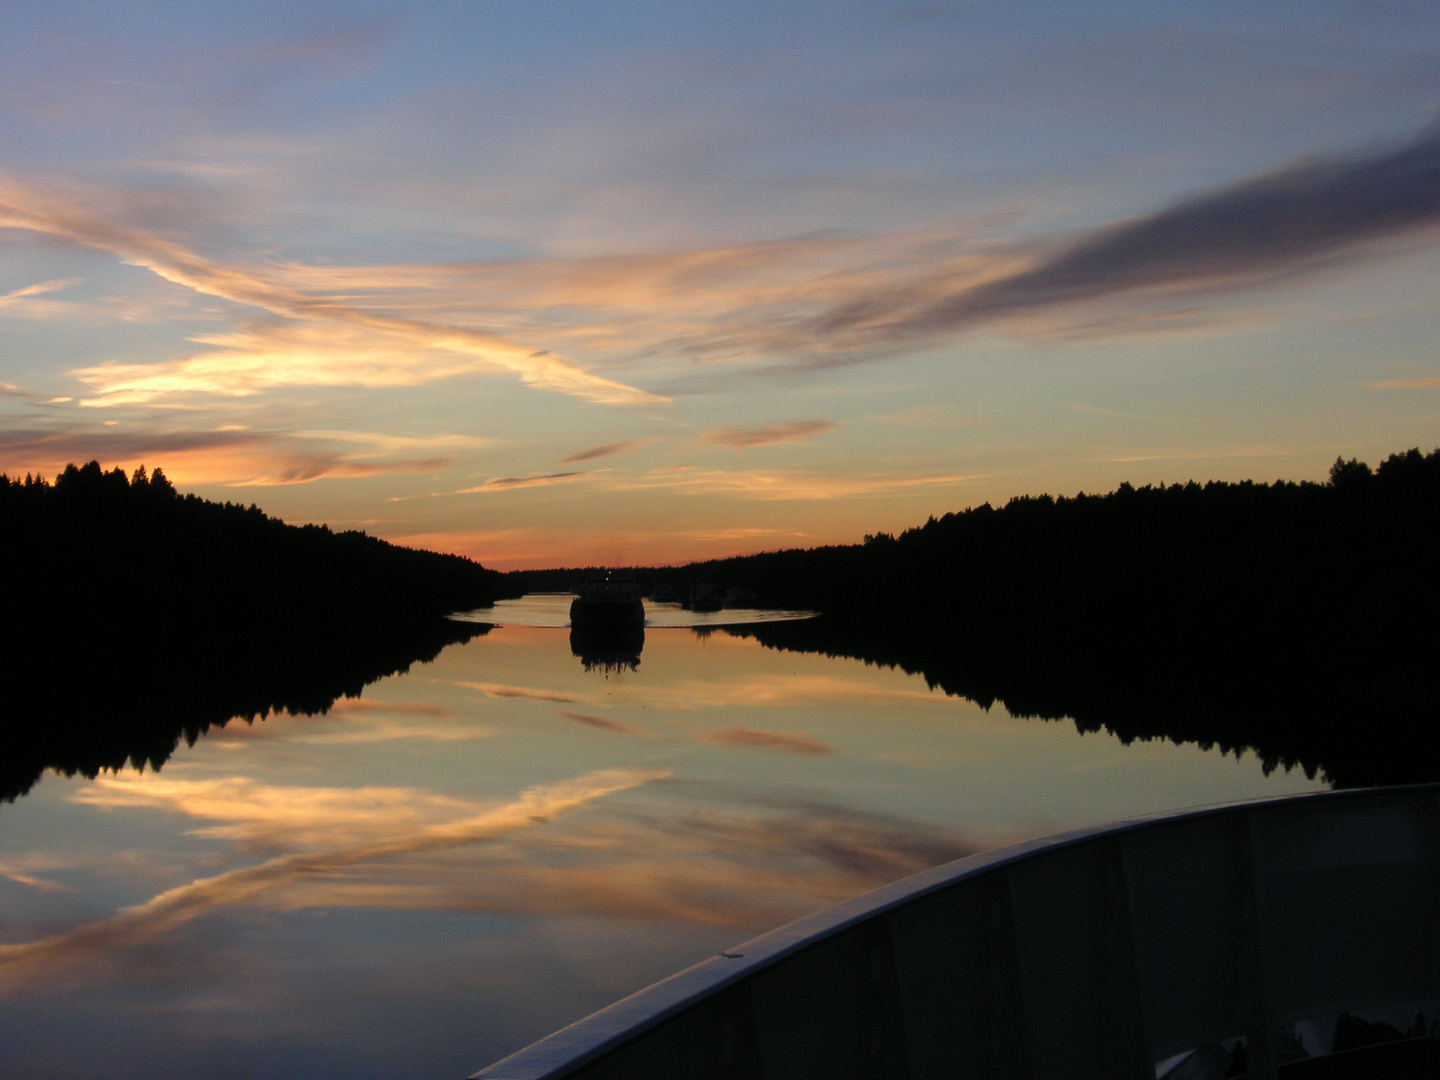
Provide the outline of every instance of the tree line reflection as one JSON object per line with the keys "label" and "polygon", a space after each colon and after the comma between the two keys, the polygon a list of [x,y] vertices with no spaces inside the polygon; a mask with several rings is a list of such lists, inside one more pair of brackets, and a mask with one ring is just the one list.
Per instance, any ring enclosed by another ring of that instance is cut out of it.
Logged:
{"label": "tree line reflection", "polygon": [[107,471],[94,462],[68,468],[53,481],[0,477],[0,561],[7,569],[4,617],[0,622],[0,675],[6,694],[0,774],[0,798],[10,800],[28,790],[47,768],[88,775],[129,763],[160,766],[179,744],[236,716],[251,719],[278,711],[316,713],[373,681],[486,631],[484,625],[451,623],[444,614],[483,606],[515,590],[504,576],[461,557],[400,548],[360,532],[334,532],[322,526],[293,527],[252,507],[181,496],[160,470]]}
{"label": "tree line reflection", "polygon": [[1426,669],[1401,668],[1359,673],[1298,649],[1238,658],[1227,650],[1170,650],[1163,642],[1116,651],[1111,642],[991,626],[964,630],[948,623],[823,618],[726,628],[726,633],[754,639],[773,649],[858,659],[923,677],[929,686],[989,708],[997,702],[1015,717],[1072,721],[1080,732],[1108,732],[1127,744],[1137,739],[1163,739],[1231,753],[1254,752],[1266,771],[1299,767],[1310,777],[1321,776],[1340,788],[1440,780],[1440,763],[1426,750],[1440,706],[1435,676]]}
{"label": "tree line reflection", "polygon": [[311,626],[302,631],[280,626],[274,633],[166,643],[164,652],[147,654],[143,640],[131,639],[138,652],[121,640],[88,655],[70,653],[31,655],[25,678],[9,680],[4,754],[0,754],[0,799],[10,801],[27,792],[48,769],[93,778],[102,770],[146,766],[159,769],[183,742],[191,746],[204,732],[239,718],[251,722],[275,713],[314,714],[327,712],[341,697],[358,696],[365,685],[435,658],[445,647],[488,633],[489,625],[438,620],[425,623]]}

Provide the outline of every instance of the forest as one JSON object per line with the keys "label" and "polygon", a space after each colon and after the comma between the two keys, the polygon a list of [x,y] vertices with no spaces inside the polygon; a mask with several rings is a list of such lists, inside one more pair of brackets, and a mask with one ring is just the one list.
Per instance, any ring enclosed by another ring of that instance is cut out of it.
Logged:
{"label": "forest", "polygon": [[[1064,497],[1028,496],[948,514],[896,535],[874,534],[860,544],[785,551],[637,572],[648,591],[663,583],[682,595],[695,582],[754,590],[760,605],[822,612],[820,619],[731,630],[775,648],[853,657],[921,674],[931,685],[1022,716],[1071,720],[1083,731],[1108,730],[1123,739],[1165,738],[1257,753],[1269,768],[1297,766],[1342,786],[1440,779],[1440,762],[1424,751],[1440,714],[1440,619],[1440,452],[1415,449],[1378,464],[1337,460],[1326,483],[1188,483]],[[499,574],[463,558],[401,548],[361,533],[287,525],[255,508],[179,495],[162,473],[104,471],[93,461],[49,481],[0,477],[0,556],[7,560],[0,674],[6,685],[0,800],[25,792],[48,767],[87,775],[128,762],[160,765],[180,742],[232,717],[327,710],[336,699],[488,629],[443,617],[532,590],[568,588],[584,575],[579,569]]]}
{"label": "forest", "polygon": [[[987,504],[942,516],[893,536],[881,532],[853,545],[788,550],[637,572],[643,587],[665,581],[682,593],[694,581],[753,589],[761,606],[814,610],[839,618],[961,629],[995,628],[1047,638],[1210,650],[1319,650],[1341,666],[1426,659],[1440,631],[1434,616],[1440,589],[1440,453],[1415,450],[1389,457],[1374,470],[1361,461],[1336,461],[1327,482],[1214,482],[1120,488],[1101,495],[1017,497],[998,509]],[[561,583],[575,572],[550,571],[511,575],[532,589],[545,580]]]}
{"label": "forest", "polygon": [[324,712],[338,696],[358,694],[365,683],[434,656],[447,644],[471,638],[486,628],[447,620],[446,614],[485,606],[515,591],[507,577],[462,557],[402,548],[358,532],[334,532],[323,526],[292,526],[250,507],[180,495],[161,471],[104,471],[94,462],[66,468],[55,480],[0,477],[0,557],[7,566],[0,651],[6,701],[0,731],[5,746],[0,773],[0,800],[24,793],[47,767],[92,775],[102,767],[163,762],[179,741],[235,716],[252,718],[278,710]]}
{"label": "forest", "polygon": [[[775,648],[848,656],[922,675],[932,686],[1028,717],[1072,720],[1081,731],[1107,730],[1125,740],[1159,738],[1256,753],[1270,768],[1295,766],[1344,786],[1440,779],[1440,760],[1417,749],[1430,743],[1440,712],[1440,451],[1412,450],[1389,457],[1373,469],[1358,460],[1336,460],[1327,482],[1216,482],[1137,487],[1071,497],[1028,496],[948,514],[896,535],[872,534],[861,544],[783,551],[637,572],[644,587],[665,583],[681,595],[696,581],[753,590],[762,606],[822,611],[822,619],[731,629]],[[550,570],[539,582],[562,586],[572,572]]]}
{"label": "forest", "polygon": [[191,633],[199,628],[314,620],[360,622],[424,619],[483,606],[512,591],[505,576],[463,557],[403,548],[357,531],[333,532],[324,525],[291,526],[251,505],[222,504],[179,493],[161,471],[104,471],[93,461],[82,467],[71,465],[51,483],[41,478],[12,479],[0,474],[0,557],[12,571],[6,605],[21,622],[111,623],[127,632]]}

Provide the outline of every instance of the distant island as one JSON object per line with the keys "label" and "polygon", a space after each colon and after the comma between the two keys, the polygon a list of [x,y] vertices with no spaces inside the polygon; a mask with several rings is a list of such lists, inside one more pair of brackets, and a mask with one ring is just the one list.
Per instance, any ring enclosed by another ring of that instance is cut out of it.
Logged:
{"label": "distant island", "polygon": [[[1440,779],[1440,761],[1411,748],[1429,744],[1440,714],[1440,451],[1393,454],[1374,469],[1357,460],[1336,460],[1327,482],[1214,482],[1139,487],[1124,484],[1106,495],[1022,496],[997,509],[987,504],[932,519],[897,536],[875,533],[858,544],[783,551],[636,571],[643,588],[679,596],[698,582],[754,595],[762,606],[818,610],[824,619],[735,630],[773,647],[849,656],[922,674],[934,686],[1025,716],[1072,718],[1081,730],[1108,730],[1122,738],[1166,738],[1236,751],[1252,748],[1270,768],[1297,765],[1343,786]],[[539,571],[511,575],[527,588],[557,587],[579,571]]]}
{"label": "distant island", "polygon": [[319,712],[374,680],[485,631],[486,627],[444,618],[518,593],[508,577],[459,556],[403,548],[359,532],[334,532],[323,526],[291,526],[252,507],[180,495],[162,472],[104,470],[94,461],[68,467],[54,480],[0,476],[0,557],[7,569],[0,661],[7,702],[0,734],[0,800],[25,792],[48,767],[93,776],[100,768],[164,761],[183,737],[192,741],[206,726],[280,710]]}

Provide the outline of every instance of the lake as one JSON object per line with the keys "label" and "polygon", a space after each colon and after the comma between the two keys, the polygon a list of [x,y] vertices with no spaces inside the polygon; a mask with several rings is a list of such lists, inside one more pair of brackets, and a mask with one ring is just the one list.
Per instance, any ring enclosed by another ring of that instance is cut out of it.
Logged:
{"label": "lake", "polygon": [[52,774],[0,813],[0,1069],[5,1077],[462,1077],[568,1022],[761,931],[934,864],[1021,839],[1150,812],[1323,788],[1299,771],[1265,773],[1254,756],[1078,732],[1071,723],[1020,719],[929,688],[923,679],[857,660],[769,648],[717,624],[776,615],[726,612],[711,617],[653,604],[639,655],[575,653],[564,625],[568,597],[536,595],[473,615],[495,628],[338,703],[328,714],[233,722],[178,750],[160,771],[103,772],[95,780]]}

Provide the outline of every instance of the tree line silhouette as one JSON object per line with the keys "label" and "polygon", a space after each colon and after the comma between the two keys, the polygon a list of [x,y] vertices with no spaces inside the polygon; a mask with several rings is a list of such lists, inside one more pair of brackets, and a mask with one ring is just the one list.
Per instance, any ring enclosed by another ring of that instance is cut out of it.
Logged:
{"label": "tree line silhouette", "polygon": [[1336,461],[1328,483],[1192,483],[1135,488],[1126,483],[1107,495],[1022,496],[997,509],[987,504],[926,522],[899,535],[873,534],[861,544],[775,552],[690,565],[679,576],[707,576],[722,586],[748,584],[767,606],[807,608],[838,616],[873,618],[891,612],[944,625],[993,625],[1073,638],[1099,634],[1109,641],[1292,651],[1298,641],[1345,666],[1421,658],[1437,636],[1434,615],[1440,594],[1440,452],[1393,454],[1374,471],[1359,461]]}
{"label": "tree line silhouette", "polygon": [[161,470],[105,471],[94,462],[68,467],[54,480],[0,476],[0,558],[7,569],[0,643],[0,675],[6,689],[0,799],[14,799],[50,767],[87,775],[131,761],[159,766],[179,742],[233,716],[252,718],[277,710],[323,712],[341,695],[358,694],[365,683],[435,656],[448,643],[470,639],[485,628],[445,620],[445,614],[481,607],[517,592],[507,577],[462,557],[407,549],[358,532],[334,532],[324,526],[291,526],[252,507],[180,495]]}
{"label": "tree line silhouette", "polygon": [[[931,685],[1022,716],[1073,719],[1080,731],[1108,730],[1123,739],[1160,738],[1257,753],[1268,768],[1298,766],[1344,786],[1440,779],[1440,761],[1424,751],[1440,713],[1440,451],[1394,454],[1373,470],[1363,462],[1336,460],[1327,482],[1218,482],[1134,487],[1128,484],[1103,495],[1027,496],[944,515],[894,536],[877,533],[860,544],[774,552],[637,572],[644,587],[663,580],[682,590],[697,580],[753,588],[763,606],[821,611],[821,620],[733,629],[773,647],[854,657],[923,675]],[[544,581],[560,584],[570,571],[550,571]]]}

